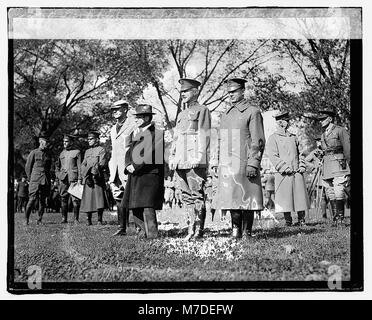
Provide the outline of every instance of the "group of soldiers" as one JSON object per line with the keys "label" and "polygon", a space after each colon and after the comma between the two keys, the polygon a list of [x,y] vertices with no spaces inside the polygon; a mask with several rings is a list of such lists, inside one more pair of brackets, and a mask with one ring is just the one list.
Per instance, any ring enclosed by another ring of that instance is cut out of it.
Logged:
{"label": "group of soldiers", "polygon": [[[177,117],[168,164],[176,179],[182,205],[187,217],[187,240],[203,238],[206,215],[206,200],[211,199],[211,211],[219,210],[223,213],[230,212],[233,238],[251,237],[254,214],[264,209],[264,198],[261,181],[260,164],[265,149],[275,170],[275,184],[270,193],[270,198],[275,191],[275,211],[283,214],[287,225],[292,226],[292,212],[297,212],[298,224],[305,225],[305,213],[309,208],[309,198],[304,179],[306,160],[300,151],[298,138],[288,131],[291,115],[285,109],[275,116],[277,127],[275,133],[265,139],[262,114],[258,108],[250,103],[249,97],[245,97],[246,79],[232,78],[225,81],[230,102],[221,117],[218,136],[217,151],[210,154],[211,113],[207,107],[198,103],[200,81],[183,78],[179,80],[182,101],[184,108]],[[62,223],[67,222],[69,187],[73,184],[83,185],[82,199],[73,196],[74,221],[79,222],[79,212],[87,213],[88,226],[92,224],[92,213],[97,212],[99,225],[103,223],[102,216],[106,204],[105,185],[108,180],[116,204],[119,228],[113,235],[118,236],[126,235],[130,216],[136,227],[136,231],[148,238],[158,237],[156,210],[162,210],[165,187],[171,188],[172,179],[164,181],[164,134],[152,121],[154,115],[151,104],[139,104],[132,116],[128,116],[129,104],[122,99],[110,106],[115,122],[110,132],[112,146],[111,159],[107,161],[106,151],[99,143],[99,134],[96,130],[88,133],[88,147],[82,159],[80,150],[74,147],[72,135],[65,135],[63,139],[64,150],[59,156],[56,175],[60,182],[59,188],[61,199]],[[335,113],[329,110],[323,110],[316,116],[324,130],[318,152],[322,154],[322,184],[332,207],[333,221],[337,224],[343,224],[345,191],[350,185],[350,140],[348,131],[334,123]],[[48,150],[48,137],[42,133],[39,138],[39,147],[31,152],[28,157],[25,170],[29,180],[29,196],[25,216],[27,225],[37,194],[40,200],[38,223],[41,223],[44,210],[43,200],[49,189],[51,161]],[[211,176],[216,177],[216,188],[207,192]],[[108,163],[109,179],[104,173]]]}

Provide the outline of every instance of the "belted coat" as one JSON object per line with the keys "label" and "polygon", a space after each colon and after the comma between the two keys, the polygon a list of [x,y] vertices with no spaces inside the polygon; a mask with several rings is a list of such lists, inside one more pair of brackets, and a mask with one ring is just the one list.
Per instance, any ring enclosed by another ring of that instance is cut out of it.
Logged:
{"label": "belted coat", "polygon": [[64,181],[67,176],[69,182],[75,182],[79,179],[81,179],[81,155],[80,150],[74,149],[76,150],[70,149],[64,149],[61,153],[58,160],[56,168],[56,176],[60,181]]}
{"label": "belted coat", "polygon": [[[305,164],[304,157],[300,155],[299,146],[299,142],[296,136],[281,128],[277,128],[276,132],[269,137],[266,147],[267,154],[276,171],[275,176],[275,212],[288,212],[301,211],[309,209],[309,201],[303,174],[296,172],[300,167],[305,169]],[[295,173],[287,175],[283,173],[287,168],[291,169]]]}
{"label": "belted coat", "polygon": [[52,161],[51,157],[48,151],[38,148],[31,151],[27,159],[25,167],[25,171],[29,181],[29,194],[34,193],[38,189],[39,185],[46,185],[50,186],[50,181],[51,177],[50,172]]}
{"label": "belted coat", "polygon": [[[265,144],[263,120],[260,110],[250,104],[248,100],[243,99],[238,102],[228,106],[227,110],[221,116],[218,141],[218,150],[211,161],[212,166],[218,164],[218,178],[217,191],[212,206],[217,209],[256,210],[263,210],[263,195],[260,174],[260,165]],[[251,166],[257,169],[257,176],[249,179],[246,174],[247,166]]]}

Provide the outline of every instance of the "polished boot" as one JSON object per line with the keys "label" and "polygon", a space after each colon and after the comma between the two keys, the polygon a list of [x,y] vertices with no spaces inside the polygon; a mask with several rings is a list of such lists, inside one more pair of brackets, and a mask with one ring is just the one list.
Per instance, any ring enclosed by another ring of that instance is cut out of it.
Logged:
{"label": "polished boot", "polygon": [[254,220],[254,212],[256,211],[250,210],[245,210],[243,211],[242,212],[242,235],[244,238],[251,237],[252,237],[252,228]]}
{"label": "polished boot", "polygon": [[112,235],[115,236],[119,236],[126,235],[127,221],[126,216],[126,212],[127,210],[120,205],[118,206],[117,207],[117,213],[119,218],[120,216],[119,223],[119,229]]}
{"label": "polished boot", "polygon": [[194,208],[187,208],[187,213],[188,221],[187,219],[188,229],[188,233],[185,239],[187,241],[188,241],[194,236],[196,227],[196,213]]}
{"label": "polished boot", "polygon": [[153,239],[158,237],[158,227],[155,209],[151,208],[144,208],[143,214],[144,218],[144,222],[146,235],[147,238]]}
{"label": "polished boot", "polygon": [[332,212],[332,216],[334,224],[338,224],[337,223],[339,219],[337,209],[337,205],[336,200],[330,200],[331,208]]}
{"label": "polished boot", "polygon": [[292,219],[291,212],[284,212],[283,215],[284,213],[284,218],[287,226],[292,226]]}
{"label": "polished boot", "polygon": [[98,209],[97,211],[98,219],[98,223],[99,225],[103,225],[103,209]]}
{"label": "polished boot", "polygon": [[204,233],[204,229],[206,214],[206,209],[204,208],[200,210],[197,210],[197,213],[196,211],[197,218],[195,222],[195,232],[193,237],[196,238],[202,238]]}
{"label": "polished boot", "polygon": [[39,205],[39,209],[38,213],[39,219],[38,217],[37,223],[38,225],[42,224],[42,220],[44,212],[44,207],[43,205]]}
{"label": "polished boot", "polygon": [[344,209],[345,203],[343,199],[339,200],[336,200],[336,204],[337,214],[339,218],[339,220],[341,223],[342,225],[344,222]]}
{"label": "polished boot", "polygon": [[29,224],[29,220],[33,205],[33,202],[31,201],[29,201],[26,207],[25,214],[25,224],[27,225]]}
{"label": "polished boot", "polygon": [[305,211],[299,211],[297,212],[298,220],[298,225],[303,226],[305,225]]}
{"label": "polished boot", "polygon": [[65,202],[63,202],[61,208],[62,215],[62,219],[61,223],[67,223],[68,209],[68,204]]}
{"label": "polished boot", "polygon": [[89,226],[92,225],[92,212],[88,212],[87,215],[87,223]]}
{"label": "polished boot", "polygon": [[240,210],[230,210],[232,226],[232,237],[236,239],[242,237],[242,214]]}

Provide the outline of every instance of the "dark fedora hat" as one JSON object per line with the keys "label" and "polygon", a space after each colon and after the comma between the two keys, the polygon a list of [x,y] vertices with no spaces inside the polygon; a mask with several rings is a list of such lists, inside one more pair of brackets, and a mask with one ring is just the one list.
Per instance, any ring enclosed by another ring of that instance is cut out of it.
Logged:
{"label": "dark fedora hat", "polygon": [[134,114],[135,115],[137,115],[156,114],[152,112],[152,106],[148,104],[139,104],[136,108]]}

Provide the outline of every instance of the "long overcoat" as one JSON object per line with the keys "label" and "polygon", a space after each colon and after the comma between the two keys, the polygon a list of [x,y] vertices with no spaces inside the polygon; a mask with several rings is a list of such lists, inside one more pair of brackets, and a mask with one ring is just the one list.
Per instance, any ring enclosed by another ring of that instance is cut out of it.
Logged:
{"label": "long overcoat", "polygon": [[102,209],[108,206],[108,202],[106,198],[105,189],[105,173],[107,162],[105,149],[100,146],[96,146],[86,150],[83,161],[81,165],[82,184],[84,185],[82,198],[80,208],[80,212],[93,212],[98,210],[96,209]]}
{"label": "long overcoat", "polygon": [[121,205],[125,208],[129,209],[140,208],[153,208],[161,211],[164,199],[164,142],[163,131],[156,129],[153,123],[150,126],[143,131],[132,133],[131,142],[126,161],[127,167],[132,164],[135,169],[133,173],[125,171],[128,177],[124,192],[124,196]]}
{"label": "long overcoat", "polygon": [[[211,160],[212,165],[218,162],[218,183],[217,192],[214,198],[212,206],[217,209],[258,210],[263,210],[263,198],[260,174],[260,163],[262,158],[265,142],[263,120],[260,110],[252,105],[245,98],[233,105],[230,105],[221,117],[218,142],[218,148],[217,157]],[[257,168],[257,176],[253,178],[247,178],[246,171],[247,166],[251,166]]]}
{"label": "long overcoat", "polygon": [[275,174],[275,212],[288,212],[301,211],[309,209],[309,201],[303,174],[297,172],[289,175],[284,174],[284,171],[288,168],[295,172],[301,167],[305,169],[305,162],[299,151],[299,143],[297,137],[281,128],[278,128],[276,132],[269,137],[266,147],[266,150],[270,160],[277,171]]}
{"label": "long overcoat", "polygon": [[127,180],[127,176],[124,172],[125,168],[125,156],[129,149],[129,142],[130,134],[135,130],[136,126],[133,116],[128,116],[118,133],[115,124],[111,129],[110,134],[112,146],[111,159],[110,157],[109,164],[110,175],[109,182],[111,183],[115,181],[116,174],[118,176],[122,184],[124,187]]}

